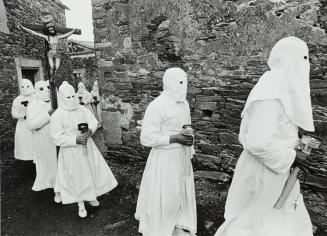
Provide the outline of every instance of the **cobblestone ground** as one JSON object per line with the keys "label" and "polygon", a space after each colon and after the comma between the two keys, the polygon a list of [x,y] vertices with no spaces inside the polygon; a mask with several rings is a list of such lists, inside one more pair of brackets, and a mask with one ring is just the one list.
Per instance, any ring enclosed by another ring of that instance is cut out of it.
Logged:
{"label": "cobblestone ground", "polygon": [[[99,198],[100,202],[100,207],[94,208],[87,206],[88,216],[86,219],[80,219],[77,214],[77,208],[76,204],[64,205],[54,203],[53,198],[53,192],[49,190],[34,193],[31,189],[35,177],[34,164],[26,162],[10,161],[12,162],[1,163],[1,235],[52,235],[89,235],[132,236],[140,236],[137,232],[138,222],[134,219],[134,215],[139,185],[144,166],[143,164],[135,163],[124,164],[115,162],[108,157],[108,162],[119,183],[118,187],[109,193]],[[213,235],[216,230],[223,220],[223,201],[226,197],[226,187],[217,183],[207,181],[199,179],[196,183],[198,219],[198,236],[204,236]],[[105,156],[105,148],[102,141],[102,135],[100,131],[94,138],[100,149]],[[315,236],[322,236],[327,234],[321,229],[317,229]],[[7,155],[13,155],[9,153]]]}

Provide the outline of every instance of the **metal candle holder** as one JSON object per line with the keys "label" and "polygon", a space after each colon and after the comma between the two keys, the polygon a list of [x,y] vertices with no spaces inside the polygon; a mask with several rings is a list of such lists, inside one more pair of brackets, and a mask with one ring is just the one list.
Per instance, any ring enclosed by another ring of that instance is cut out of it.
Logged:
{"label": "metal candle holder", "polygon": [[193,146],[195,143],[195,137],[194,139],[195,133],[195,129],[194,125],[188,124],[186,124],[182,126],[183,128],[182,134],[188,136],[192,136],[193,138]]}
{"label": "metal candle holder", "polygon": [[320,144],[321,144],[321,140],[317,138],[310,135],[303,135],[300,142],[299,147],[302,151],[304,153],[310,156],[312,149],[316,149],[319,148]]}
{"label": "metal candle holder", "polygon": [[[89,128],[88,127],[88,123],[79,123],[78,125],[78,129],[81,133],[85,133],[87,132]],[[83,145],[83,153],[86,157],[88,153],[86,145]]]}
{"label": "metal candle holder", "polygon": [[82,133],[84,133],[88,131],[88,123],[79,123],[78,126],[78,130]]}
{"label": "metal candle holder", "polygon": [[21,101],[21,104],[26,107],[27,107],[28,103],[28,101]]}
{"label": "metal candle holder", "polygon": [[194,125],[188,124],[186,124],[181,127],[183,127],[183,131],[182,134],[188,136],[194,136],[195,134],[195,129]]}

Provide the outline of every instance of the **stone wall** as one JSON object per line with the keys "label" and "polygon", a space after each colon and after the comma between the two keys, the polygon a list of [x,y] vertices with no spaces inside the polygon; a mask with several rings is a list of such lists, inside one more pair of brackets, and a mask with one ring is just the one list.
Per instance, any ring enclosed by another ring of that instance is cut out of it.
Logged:
{"label": "stone wall", "polygon": [[314,106],[314,116],[317,133],[325,142],[319,150],[315,152],[313,162],[317,168],[319,174],[308,176],[304,185],[305,193],[305,200],[314,224],[320,228],[327,229],[326,218],[327,207],[324,202],[327,197],[326,192],[327,166],[327,39],[326,35],[327,25],[327,0],[289,0],[285,1],[249,0],[228,1],[216,0],[207,1],[199,0],[92,0],[96,57],[101,76],[100,87],[104,97],[116,96],[133,107],[133,114],[129,128],[119,128],[120,116],[118,110],[104,111],[104,127],[116,127],[107,133],[108,158],[113,158],[120,162],[142,163],[146,159],[149,149],[142,147],[139,140],[140,128],[146,107],[162,90],[162,77],[165,70],[173,66],[179,66],[187,72],[189,81],[188,100],[191,106],[192,120],[198,131],[194,162],[195,176],[200,181],[212,180],[226,187],[220,193],[225,197],[233,174],[234,168],[242,148],[238,141],[240,115],[249,92],[262,74],[268,69],[266,62],[271,48],[282,37],[293,35],[301,38],[308,43],[310,50],[312,99]]}
{"label": "stone wall", "polygon": [[91,91],[93,86],[94,81],[98,80],[100,76],[98,71],[96,58],[94,57],[75,57],[70,59],[72,64],[71,67],[73,69],[85,69],[85,78],[86,82],[85,84],[86,88]]}
{"label": "stone wall", "polygon": [[[0,109],[1,113],[0,120],[0,142],[1,152],[8,150],[12,150],[13,146],[13,140],[15,128],[15,122],[11,116],[11,106],[14,99],[19,93],[16,67],[15,62],[16,57],[31,59],[41,60],[45,79],[47,79],[47,71],[45,55],[45,42],[41,39],[25,32],[19,28],[19,23],[42,24],[38,17],[42,11],[47,10],[52,13],[56,21],[57,25],[65,26],[65,14],[64,10],[50,0],[31,0],[27,1],[23,0],[4,0],[4,6],[6,11],[7,25],[10,33],[6,33],[0,30],[0,80],[1,84],[0,89]],[[57,77],[61,79],[67,78],[71,75],[70,66],[60,66]],[[62,65],[69,65],[69,58],[64,55],[63,54]],[[61,50],[64,51],[65,42],[61,46]]]}
{"label": "stone wall", "polygon": [[[189,81],[188,100],[191,106],[192,120],[198,131],[194,167],[197,188],[204,181],[214,181],[221,186],[217,198],[224,202],[236,163],[242,148],[238,141],[240,115],[249,92],[262,74],[268,69],[266,63],[270,48],[282,37],[293,35],[301,38],[308,43],[310,50],[312,99],[314,106],[314,117],[317,134],[325,141],[322,147],[314,153],[313,162],[317,168],[318,174],[309,174],[303,187],[305,200],[317,235],[321,232],[327,232],[327,207],[326,203],[327,177],[327,50],[327,0],[321,0],[236,0],[232,1],[214,0],[92,0],[96,56],[100,75],[100,88],[105,101],[103,105],[113,97],[117,97],[132,107],[133,116],[128,127],[119,127],[123,111],[108,108],[103,113],[104,126],[108,150],[108,157],[120,162],[139,164],[145,162],[149,149],[141,146],[139,139],[141,124],[146,107],[162,90],[162,77],[165,70],[173,66],[179,66],[187,72]],[[208,189],[205,193],[197,191],[197,195],[211,195],[216,192]],[[198,205],[210,205],[210,202],[197,201]]]}
{"label": "stone wall", "polygon": [[[307,42],[310,48],[312,98],[314,105],[314,116],[318,135],[326,140],[327,134],[327,39],[326,35],[327,23],[327,2],[312,0],[300,1],[290,0],[285,3],[281,1],[267,1],[263,0],[251,1],[244,0],[240,1],[160,0],[92,0],[95,46],[101,78],[101,88],[104,96],[113,95],[132,105],[135,114],[130,121],[130,128],[121,131],[121,142],[108,142],[109,155],[118,159],[127,161],[145,159],[149,150],[142,147],[139,141],[140,126],[146,106],[162,91],[162,77],[165,69],[176,65],[187,71],[189,80],[188,100],[191,106],[192,120],[198,131],[197,153],[195,159],[196,176],[229,182],[233,173],[233,169],[242,148],[238,141],[238,135],[241,112],[248,94],[258,79],[267,69],[266,61],[271,48],[280,38],[291,35],[298,36]],[[325,145],[316,154],[315,160],[319,165],[327,164]],[[327,170],[322,167],[322,174],[326,177]]]}

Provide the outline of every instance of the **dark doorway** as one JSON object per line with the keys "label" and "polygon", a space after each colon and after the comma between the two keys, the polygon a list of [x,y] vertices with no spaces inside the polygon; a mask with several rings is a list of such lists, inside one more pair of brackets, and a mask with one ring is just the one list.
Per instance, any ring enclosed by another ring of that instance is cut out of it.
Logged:
{"label": "dark doorway", "polygon": [[34,68],[23,68],[21,69],[22,73],[22,78],[27,79],[29,79],[32,83],[34,87],[35,81],[35,77],[38,71],[38,69]]}

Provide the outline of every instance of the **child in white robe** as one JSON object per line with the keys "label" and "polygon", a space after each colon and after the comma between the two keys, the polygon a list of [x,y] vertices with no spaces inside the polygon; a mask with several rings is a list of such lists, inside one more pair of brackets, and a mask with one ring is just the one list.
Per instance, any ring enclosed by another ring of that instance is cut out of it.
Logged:
{"label": "child in white robe", "polygon": [[93,88],[91,92],[92,98],[92,106],[93,112],[99,123],[99,127],[101,127],[102,123],[101,108],[101,97],[99,93],[99,88],[98,83],[96,80],[93,85]]}
{"label": "child in white robe", "polygon": [[187,89],[187,75],[181,68],[171,68],[165,71],[163,80],[164,92],[148,105],[142,124],[141,137],[140,137],[142,145],[152,148],[145,167],[140,188],[135,216],[139,223],[139,232],[146,236],[150,236],[195,235],[197,226],[196,215],[196,206],[193,171],[191,160],[193,153],[193,137],[182,135],[183,125],[191,123],[189,104],[186,99]]}
{"label": "child in white robe", "polygon": [[16,125],[15,136],[14,157],[17,159],[26,161],[27,160],[34,160],[34,150],[33,135],[32,131],[28,128],[26,123],[27,113],[27,108],[31,103],[34,97],[34,89],[33,85],[31,81],[27,79],[23,79],[19,86],[20,90],[20,95],[15,98],[13,102],[11,111],[12,117],[18,120]]}
{"label": "child in white robe", "polygon": [[295,149],[299,144],[298,131],[298,126],[309,131],[314,131],[310,94],[309,75],[310,64],[307,45],[301,40],[295,37],[288,37],[279,41],[272,50],[268,60],[268,64],[271,70],[265,73],[250,93],[243,111],[239,137],[244,149],[238,161],[228,195],[225,210],[225,221],[214,236],[275,236],[279,235],[288,236],[312,236],[312,225],[301,194],[299,182],[297,181],[284,206],[280,209],[274,208],[288,178],[292,164],[300,164],[305,162],[306,155]]}
{"label": "child in white robe", "polygon": [[91,93],[87,91],[83,82],[79,82],[78,87],[77,96],[81,105],[83,105],[89,109],[89,110],[93,112],[92,106],[91,105],[92,101],[92,97]]}
{"label": "child in white robe", "polygon": [[[83,218],[87,216],[87,212],[84,203],[86,201],[93,206],[98,206],[97,197],[110,191],[117,186],[117,182],[105,160],[90,136],[97,130],[98,123],[91,111],[83,106],[78,104],[78,99],[72,86],[67,82],[63,82],[59,89],[58,98],[59,106],[51,118],[51,135],[56,145],[60,146],[58,161],[58,169],[55,190],[61,193],[62,204],[78,203],[78,215]],[[84,133],[79,132],[78,125],[82,123],[88,123],[88,131]]]}
{"label": "child in white robe", "polygon": [[[51,114],[54,112],[51,108],[49,85],[47,81],[39,81],[35,83],[35,98],[31,104],[28,108],[27,119],[27,124],[29,128],[33,131],[34,137],[35,156],[36,172],[36,178],[32,188],[32,190],[36,191],[40,191],[49,188],[54,188],[55,184],[57,169],[57,158],[56,147],[50,135],[49,125],[50,119]],[[60,203],[60,197],[57,192],[55,195],[55,201]]]}

